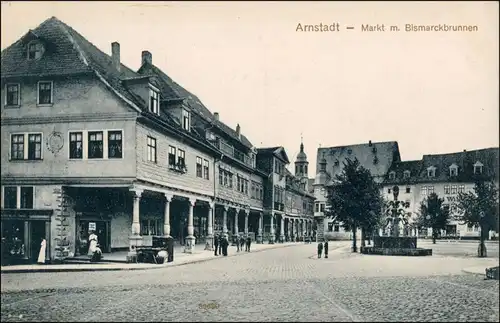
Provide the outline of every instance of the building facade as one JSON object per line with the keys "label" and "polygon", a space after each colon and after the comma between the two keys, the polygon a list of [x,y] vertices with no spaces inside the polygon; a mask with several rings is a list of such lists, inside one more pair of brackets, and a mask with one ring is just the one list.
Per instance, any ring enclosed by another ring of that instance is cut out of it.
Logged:
{"label": "building facade", "polygon": [[[460,213],[456,203],[459,192],[473,192],[476,179],[483,179],[492,180],[498,188],[499,148],[489,148],[476,150],[445,154],[425,155],[421,160],[413,161],[404,161],[393,164],[384,181],[384,197],[389,200],[393,199],[392,190],[396,184],[399,188],[399,199],[410,203],[407,212],[410,222],[415,222],[420,211],[420,206],[430,194],[435,193],[444,200],[444,205],[450,209],[450,221],[444,230],[438,233],[442,237],[466,239],[470,238],[479,239],[480,229],[476,227],[471,227],[461,223],[458,219]],[[414,227],[411,234],[423,237],[432,236],[432,229],[427,229],[420,232]]]}
{"label": "building facade", "polygon": [[389,170],[392,164],[400,161],[399,147],[397,142],[373,142],[369,141],[369,143],[344,146],[318,148],[316,174],[312,187],[312,191],[315,197],[314,214],[318,228],[318,240],[326,239],[331,240],[340,240],[349,239],[353,236],[351,232],[347,232],[343,229],[342,224],[334,219],[326,218],[325,213],[327,206],[327,186],[331,185],[336,178],[337,175],[341,174],[346,159],[357,159],[363,167],[369,170],[377,183],[382,185]]}
{"label": "building facade", "polygon": [[285,165],[289,162],[283,149],[269,153],[267,149],[259,150],[242,134],[239,124],[234,130],[219,120],[219,114],[210,112],[196,96],[179,85],[153,64],[153,55],[148,51],[142,51],[140,69],[134,72],[120,61],[120,43],[112,42],[110,56],[97,48],[76,31],[53,16],[2,51],[1,72],[2,133],[1,194],[2,253],[9,254],[17,261],[36,261],[42,238],[47,240],[47,259],[55,260],[87,253],[89,231],[95,231],[103,252],[126,250],[133,253],[138,245],[151,245],[153,236],[171,236],[190,253],[197,243],[212,246],[214,233],[226,234],[232,237],[245,233],[261,243],[267,234],[273,243],[276,224],[285,211],[281,197],[274,192],[286,192]]}

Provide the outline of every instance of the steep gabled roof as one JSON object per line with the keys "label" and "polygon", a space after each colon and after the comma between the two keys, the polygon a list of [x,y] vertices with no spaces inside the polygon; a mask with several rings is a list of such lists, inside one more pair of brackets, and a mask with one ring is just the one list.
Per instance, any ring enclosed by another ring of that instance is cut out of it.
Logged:
{"label": "steep gabled roof", "polygon": [[[320,167],[319,163],[323,157],[326,159],[327,163],[326,171],[334,178],[341,173],[343,168],[343,161],[348,158],[351,159],[357,158],[362,166],[369,170],[374,177],[381,179],[386,175],[393,162],[400,160],[400,156],[398,144],[396,141],[391,141],[387,142],[374,142],[352,145],[318,148],[317,155],[317,172],[319,171]],[[338,161],[338,166],[335,162]]]}
{"label": "steep gabled roof", "polygon": [[[74,75],[84,73],[93,73],[111,90],[132,107],[138,110],[144,109],[145,102],[128,90],[120,81],[124,78],[135,77],[139,75],[121,63],[120,72],[113,66],[111,57],[100,50],[72,28],[56,18],[51,17],[7,48],[1,52],[1,78],[31,76],[39,76]],[[39,38],[41,42],[49,44],[48,50],[39,60],[27,60],[26,40],[30,40]]]}
{"label": "steep gabled roof", "polygon": [[145,62],[138,71],[139,74],[153,74],[158,76],[161,80],[160,90],[163,98],[169,100],[178,100],[180,99],[185,100],[189,107],[193,109],[196,114],[202,118],[205,122],[212,123],[234,140],[238,141],[249,149],[253,147],[252,143],[242,133],[239,137],[235,130],[215,118],[208,108],[204,105],[198,97],[187,90],[177,83],[159,68],[152,64]]}
{"label": "steep gabled roof", "polygon": [[[409,184],[417,182],[420,175],[423,163],[422,160],[415,160],[411,161],[402,161],[393,163],[388,172],[388,175],[384,181],[384,184],[393,184],[404,183]],[[394,178],[390,178],[389,173],[394,172],[395,175]],[[405,173],[407,170],[410,176],[405,178]]]}
{"label": "steep gabled roof", "polygon": [[289,159],[284,148],[285,147],[279,146],[276,147],[260,148],[257,149],[257,154],[266,155],[272,154],[286,162],[288,164],[290,163]]}

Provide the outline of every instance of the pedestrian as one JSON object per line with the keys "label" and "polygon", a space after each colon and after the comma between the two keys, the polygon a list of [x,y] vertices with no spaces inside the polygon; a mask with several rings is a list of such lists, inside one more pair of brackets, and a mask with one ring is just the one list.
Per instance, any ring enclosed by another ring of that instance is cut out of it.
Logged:
{"label": "pedestrian", "polygon": [[251,243],[251,239],[250,236],[247,236],[246,241],[246,251],[249,252],[250,252]]}
{"label": "pedestrian", "polygon": [[97,250],[98,238],[94,230],[90,231],[89,239],[89,243],[88,256],[92,258],[92,255],[93,257],[95,251]]}
{"label": "pedestrian", "polygon": [[329,240],[325,239],[324,246],[324,252],[325,258],[328,258],[328,241]]}
{"label": "pedestrian", "polygon": [[237,251],[238,253],[240,250],[240,241],[239,236],[236,236],[233,241],[236,243]]}
{"label": "pedestrian", "polygon": [[323,245],[322,242],[319,242],[317,248],[318,254],[318,258],[321,258],[323,249]]}
{"label": "pedestrian", "polygon": [[219,244],[219,255],[222,255],[222,249],[223,239],[223,235],[219,235],[218,239],[219,243],[218,246]]}
{"label": "pedestrian", "polygon": [[223,256],[227,256],[228,254],[228,247],[229,243],[227,237],[224,237],[222,240],[222,252]]}
{"label": "pedestrian", "polygon": [[41,242],[41,246],[39,252],[39,254],[37,262],[39,264],[45,264],[46,252],[46,242],[45,238],[42,238]]}
{"label": "pedestrian", "polygon": [[219,234],[215,235],[214,240],[214,244],[215,250],[214,255],[217,256],[218,256],[219,242],[219,235],[217,235]]}
{"label": "pedestrian", "polygon": [[240,246],[240,250],[243,251],[243,247],[245,244],[246,240],[244,236],[242,235],[241,234],[239,242]]}

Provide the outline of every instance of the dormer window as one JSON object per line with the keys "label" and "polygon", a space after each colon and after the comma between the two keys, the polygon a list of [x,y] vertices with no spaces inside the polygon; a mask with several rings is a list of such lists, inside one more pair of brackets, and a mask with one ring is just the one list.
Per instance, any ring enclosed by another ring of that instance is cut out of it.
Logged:
{"label": "dormer window", "polygon": [[403,173],[403,177],[406,179],[410,178],[410,174],[411,174],[409,170],[405,170]]}
{"label": "dormer window", "polygon": [[394,171],[390,171],[392,172],[389,172],[389,179],[394,180],[395,179],[395,175],[396,175]]}
{"label": "dormer window", "polygon": [[28,56],[27,54],[28,60],[35,60],[41,58],[43,54],[44,50],[43,44],[37,41],[33,41],[35,42],[31,42],[28,46]]}
{"label": "dormer window", "polygon": [[160,95],[158,91],[152,88],[150,88],[149,93],[150,100],[149,101],[149,111],[155,114],[160,115],[159,104]]}
{"label": "dormer window", "polygon": [[190,131],[191,126],[190,117],[190,112],[184,109],[182,112],[182,126],[184,130],[189,131]]}
{"label": "dormer window", "polygon": [[432,166],[428,168],[427,171],[427,177],[431,178],[435,177],[435,173],[436,169],[434,166]]}
{"label": "dormer window", "polygon": [[458,166],[456,164],[452,164],[449,168],[451,178],[452,177],[454,177],[458,175]]}
{"label": "dormer window", "polygon": [[474,165],[474,174],[478,175],[482,174],[483,170],[483,164],[481,162],[477,161]]}

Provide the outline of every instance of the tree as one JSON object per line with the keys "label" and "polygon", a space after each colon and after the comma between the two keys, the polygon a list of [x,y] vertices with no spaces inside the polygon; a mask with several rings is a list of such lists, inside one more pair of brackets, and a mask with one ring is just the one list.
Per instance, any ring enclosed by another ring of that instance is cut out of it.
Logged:
{"label": "tree", "polygon": [[461,213],[458,220],[469,226],[480,226],[480,244],[478,250],[478,257],[486,257],[486,247],[484,242],[489,231],[494,229],[498,232],[498,220],[499,214],[498,205],[499,199],[498,190],[493,182],[484,180],[477,180],[474,187],[474,192],[460,192],[458,195],[458,199],[457,206]]}
{"label": "tree", "polygon": [[449,221],[450,215],[449,208],[443,205],[444,199],[440,198],[436,193],[431,193],[426,199],[421,202],[420,208],[420,212],[419,216],[418,221],[420,227],[432,228],[432,233],[433,243],[436,244],[436,239],[440,230],[445,229]]}
{"label": "tree", "polygon": [[379,220],[382,206],[382,197],[378,186],[375,182],[369,170],[361,166],[357,159],[352,160],[348,159],[344,162],[344,166],[341,174],[337,175],[333,183],[329,188],[327,217],[334,218],[343,224],[345,231],[353,230],[353,242],[352,251],[357,253],[356,238],[356,229],[361,227],[363,231],[373,229]]}

